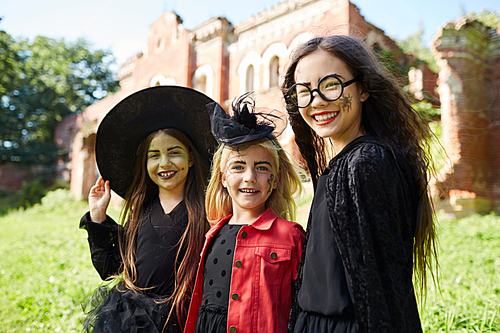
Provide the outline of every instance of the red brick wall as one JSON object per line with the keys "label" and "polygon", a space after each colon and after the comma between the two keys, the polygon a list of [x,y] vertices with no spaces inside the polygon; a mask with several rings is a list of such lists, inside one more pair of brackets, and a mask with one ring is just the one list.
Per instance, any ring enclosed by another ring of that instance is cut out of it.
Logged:
{"label": "red brick wall", "polygon": [[[254,97],[257,106],[284,111],[284,102],[279,87],[269,87],[267,69],[262,60],[275,52],[279,52],[279,74],[282,79],[288,64],[290,51],[298,36],[305,34],[320,36],[331,34],[348,34],[366,38],[369,43],[377,43],[382,47],[396,50],[396,45],[392,40],[384,35],[383,31],[366,22],[359,12],[358,8],[347,0],[287,0],[251,17],[234,27],[224,18],[212,18],[190,31],[183,29],[181,18],[171,12],[165,13],[151,25],[146,51],[130,58],[122,67],[119,74],[122,91],[108,97],[86,109],[82,115],[77,117],[75,128],[79,130],[72,145],[72,169],[71,174],[72,190],[76,198],[85,198],[89,187],[95,179],[95,165],[91,163],[93,158],[93,151],[84,144],[96,130],[99,122],[113,106],[128,95],[140,89],[150,86],[152,78],[158,75],[175,79],[176,84],[191,87],[196,70],[202,66],[209,65],[213,71],[210,96],[227,108],[232,100],[244,92],[240,87],[240,76],[237,69],[248,54],[253,54],[257,61],[255,68],[256,85]],[[292,139],[282,143],[298,160],[298,155]]]}
{"label": "red brick wall", "polygon": [[12,164],[4,164],[0,166],[0,191],[7,190],[13,190],[17,191],[21,189],[23,182],[27,182],[32,181],[35,177],[29,167],[20,168],[19,166]]}
{"label": "red brick wall", "polygon": [[[434,42],[436,58],[440,67],[440,76],[439,80],[442,111],[443,134],[444,138],[443,142],[452,164],[452,172],[448,186],[452,189],[473,192],[483,202],[481,210],[494,209],[494,202],[499,199],[499,174],[500,164],[498,144],[499,139],[497,122],[500,116],[499,101],[497,94],[499,69],[497,60],[498,56],[492,59],[488,47],[492,42],[490,29],[475,21],[470,22],[465,19],[454,24],[450,24],[443,28],[439,37]],[[489,208],[484,206],[484,201],[490,202]]]}
{"label": "red brick wall", "polygon": [[[150,86],[150,82],[153,77],[158,74],[163,74],[166,78],[171,77],[175,78],[177,84],[187,86],[191,84],[190,76],[188,72],[189,58],[189,31],[182,28],[180,19],[173,13],[166,12],[152,24],[150,30],[150,35],[148,39],[147,46],[148,52],[136,63],[136,67],[134,71],[135,86],[135,90]],[[159,49],[160,38],[163,44]],[[172,37],[177,34],[177,38]]]}
{"label": "red brick wall", "polygon": [[496,33],[490,32],[490,49],[494,53],[489,55],[487,77],[487,84],[490,98],[489,99],[488,117],[491,124],[489,142],[490,149],[489,149],[491,165],[492,196],[495,203],[496,212],[500,212],[500,148],[498,143],[500,143],[500,51],[500,40],[499,29]]}

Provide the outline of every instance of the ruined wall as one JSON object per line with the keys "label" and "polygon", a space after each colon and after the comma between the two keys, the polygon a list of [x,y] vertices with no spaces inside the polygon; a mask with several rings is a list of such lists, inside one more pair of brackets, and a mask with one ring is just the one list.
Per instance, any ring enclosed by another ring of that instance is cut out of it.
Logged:
{"label": "ruined wall", "polygon": [[170,12],[166,12],[151,25],[147,45],[147,51],[139,62],[137,62],[134,72],[135,84],[135,90],[158,84],[172,84],[187,85],[190,83],[188,71],[189,53],[188,31],[183,28],[181,19],[174,13]]}
{"label": "ruined wall", "polygon": [[232,42],[234,37],[233,33],[234,29],[232,25],[224,18],[220,18],[211,19],[192,30],[189,36],[191,47],[194,66],[190,74],[193,87],[203,92],[215,100],[227,100],[228,92],[227,88],[228,76],[229,58],[227,50],[228,45]]}
{"label": "ruined wall", "polygon": [[488,110],[488,118],[490,121],[490,135],[489,139],[490,153],[491,173],[492,199],[494,200],[495,210],[500,213],[500,149],[499,145],[500,141],[500,31],[491,29],[489,31],[490,36],[488,46],[488,74],[487,78],[489,83],[488,87],[490,104]]}
{"label": "ruined wall", "polygon": [[443,135],[443,144],[450,159],[451,167],[444,180],[446,188],[475,193],[476,210],[482,212],[498,209],[499,192],[498,173],[499,168],[498,147],[499,137],[495,129],[498,125],[499,112],[498,105],[498,33],[476,21],[469,21],[464,18],[455,23],[450,23],[443,28],[433,42],[433,49],[439,68],[438,88],[441,104]]}
{"label": "ruined wall", "polygon": [[[313,37],[334,34],[346,34],[364,38],[370,46],[374,44],[393,50],[397,48],[394,42],[379,29],[365,21],[358,8],[347,0],[286,0],[234,26],[224,18],[219,17],[211,18],[190,31],[183,28],[181,18],[173,12],[166,12],[152,23],[146,50],[128,59],[118,72],[121,90],[91,106],[75,119],[73,127],[77,131],[71,144],[71,189],[75,198],[86,199],[89,190],[98,175],[95,164],[93,150],[89,146],[100,122],[105,115],[116,103],[137,90],[156,85],[180,85],[195,88],[205,93],[228,109],[233,99],[250,90],[255,92],[253,96],[257,106],[284,111],[284,101],[279,88],[288,64],[289,55],[295,46]],[[293,143],[293,133],[289,127],[279,140],[295,159],[301,159]],[[247,82],[252,82],[252,88],[247,90]]]}

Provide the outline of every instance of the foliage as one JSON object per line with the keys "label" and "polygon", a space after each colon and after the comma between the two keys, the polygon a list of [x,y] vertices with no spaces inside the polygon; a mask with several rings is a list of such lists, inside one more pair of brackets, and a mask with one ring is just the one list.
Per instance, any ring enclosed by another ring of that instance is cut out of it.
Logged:
{"label": "foliage", "polygon": [[18,199],[17,195],[14,190],[9,189],[7,188],[3,188],[5,189],[0,189],[0,216],[6,214],[11,210],[18,207]]}
{"label": "foliage", "polygon": [[[0,190],[0,216],[20,208],[28,208],[40,203],[42,198],[47,194],[47,192],[62,188],[67,189],[69,188],[69,183],[61,180],[51,180],[38,177],[33,180],[23,182],[20,190],[18,191],[6,188]],[[50,182],[51,186],[47,186]]]}
{"label": "foliage", "polygon": [[114,73],[108,68],[115,60],[108,51],[92,50],[92,45],[83,39],[68,43],[63,39],[58,40],[40,36],[35,37],[34,40],[22,39],[16,41],[4,31],[0,31],[0,63],[2,75],[0,79],[0,121],[3,125],[0,129],[0,163],[39,164],[53,165],[59,153],[54,143],[54,131],[58,122],[68,115],[80,112],[93,103],[119,88]]}
{"label": "foliage", "polygon": [[483,9],[482,13],[471,12],[467,14],[463,14],[469,19],[476,19],[482,23],[486,26],[494,28],[500,28],[500,25],[499,14],[495,12],[491,11],[487,9]]}
{"label": "foliage", "polygon": [[412,104],[413,109],[418,112],[424,121],[429,122],[435,120],[439,120],[441,117],[441,110],[440,108],[436,108],[429,102],[425,100],[422,101],[417,103]]}
{"label": "foliage", "polygon": [[442,138],[442,129],[440,121],[431,121],[429,124],[432,134],[429,136],[430,154],[432,157],[432,161],[434,165],[434,170],[438,171],[444,168],[447,163],[450,163],[449,157],[448,157],[444,148],[441,142]]}
{"label": "foliage", "polygon": [[374,47],[374,51],[379,61],[398,79],[404,80],[405,83],[408,77],[408,73],[409,69],[414,65],[409,63],[409,59],[400,51],[390,51],[392,50],[381,48],[377,43]]}
{"label": "foliage", "polygon": [[407,37],[407,38],[402,40],[396,41],[397,45],[407,54],[412,54],[418,59],[425,62],[429,67],[432,71],[437,73],[439,69],[432,53],[429,48],[423,45],[423,37],[424,31],[422,25],[421,25],[416,33]]}
{"label": "foliage", "polygon": [[40,203],[41,199],[45,195],[47,191],[45,187],[40,178],[37,178],[32,181],[27,182],[23,182],[22,187],[18,194],[18,202],[17,206],[27,208],[32,206],[35,204]]}
{"label": "foliage", "polygon": [[16,79],[16,75],[15,64],[20,61],[20,58],[13,49],[13,46],[15,43],[11,36],[4,31],[0,30],[0,95],[4,95],[7,91],[8,85]]}

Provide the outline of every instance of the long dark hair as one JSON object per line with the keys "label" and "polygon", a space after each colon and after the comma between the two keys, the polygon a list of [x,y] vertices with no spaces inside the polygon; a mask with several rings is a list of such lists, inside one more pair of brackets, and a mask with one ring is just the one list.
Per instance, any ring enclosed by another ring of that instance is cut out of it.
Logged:
{"label": "long dark hair", "polygon": [[173,137],[182,143],[193,155],[193,166],[189,168],[185,184],[184,199],[186,205],[188,217],[188,224],[180,240],[176,263],[182,258],[179,264],[175,268],[175,289],[168,301],[173,303],[167,322],[171,317],[174,309],[179,322],[183,327],[186,317],[190,298],[193,290],[196,273],[205,233],[208,229],[208,223],[206,219],[204,204],[204,191],[205,187],[203,173],[204,168],[209,168],[201,164],[201,160],[198,153],[192,143],[184,133],[177,129],[169,128],[152,133],[142,141],[138,149],[134,171],[134,180],[126,195],[121,217],[121,221],[124,226],[124,233],[120,238],[120,251],[123,262],[123,274],[122,278],[127,288],[136,291],[142,290],[135,284],[137,277],[135,263],[136,239],[143,212],[144,204],[159,194],[158,186],[149,177],[146,166],[147,160],[147,151],[152,140],[161,132]]}
{"label": "long dark hair", "polygon": [[[434,271],[437,267],[436,240],[432,201],[429,196],[428,188],[427,171],[435,171],[430,156],[430,149],[426,139],[430,132],[428,125],[420,117],[410,104],[393,75],[378,61],[372,51],[358,38],[340,35],[333,36],[313,38],[296,49],[292,54],[289,67],[286,72],[282,89],[285,99],[295,80],[295,72],[298,62],[305,57],[319,50],[328,52],[344,62],[353,76],[359,78],[358,86],[361,90],[369,93],[369,97],[362,104],[361,126],[366,133],[375,137],[392,149],[398,151],[411,165],[420,191],[417,218],[417,227],[413,249],[413,257],[415,278],[422,295],[425,294],[428,270],[435,279]],[[295,140],[310,172],[314,187],[320,174],[327,166],[325,154],[325,140],[317,135],[302,118],[296,106],[287,101],[286,107],[295,136]]]}

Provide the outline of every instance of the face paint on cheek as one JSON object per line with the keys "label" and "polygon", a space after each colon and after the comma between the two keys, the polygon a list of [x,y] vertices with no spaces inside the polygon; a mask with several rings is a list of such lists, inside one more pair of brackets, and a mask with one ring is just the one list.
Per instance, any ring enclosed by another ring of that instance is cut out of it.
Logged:
{"label": "face paint on cheek", "polygon": [[269,179],[267,181],[270,187],[269,188],[268,192],[269,194],[272,190],[273,188],[272,184],[273,186],[274,178],[275,178],[274,174],[271,174]]}
{"label": "face paint on cheek", "polygon": [[342,109],[343,110],[348,113],[350,112],[351,108],[351,104],[352,96],[347,95],[347,96],[342,97],[340,100],[340,105]]}

